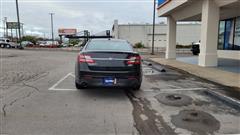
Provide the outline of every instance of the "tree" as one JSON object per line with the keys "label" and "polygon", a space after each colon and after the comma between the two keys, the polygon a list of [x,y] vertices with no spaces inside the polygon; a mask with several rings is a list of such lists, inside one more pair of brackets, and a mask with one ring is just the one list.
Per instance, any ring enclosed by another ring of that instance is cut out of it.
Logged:
{"label": "tree", "polygon": [[69,44],[75,45],[79,43],[81,41],[78,39],[69,39]]}
{"label": "tree", "polygon": [[36,36],[30,36],[26,35],[28,36],[23,36],[21,40],[22,41],[28,41],[34,43],[32,44],[36,44],[36,43],[38,40]]}

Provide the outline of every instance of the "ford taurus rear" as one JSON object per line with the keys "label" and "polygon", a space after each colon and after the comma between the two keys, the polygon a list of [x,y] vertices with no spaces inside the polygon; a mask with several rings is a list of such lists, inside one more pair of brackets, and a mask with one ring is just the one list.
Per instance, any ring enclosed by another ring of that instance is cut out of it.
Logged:
{"label": "ford taurus rear", "polygon": [[112,40],[104,39],[95,39],[89,41],[78,55],[76,64],[75,73],[76,78],[75,80],[76,88],[80,89],[88,87],[124,87],[131,88],[135,90],[139,90],[141,86],[142,78],[141,58],[139,54],[133,51],[132,46],[126,41],[122,40],[110,39]]}

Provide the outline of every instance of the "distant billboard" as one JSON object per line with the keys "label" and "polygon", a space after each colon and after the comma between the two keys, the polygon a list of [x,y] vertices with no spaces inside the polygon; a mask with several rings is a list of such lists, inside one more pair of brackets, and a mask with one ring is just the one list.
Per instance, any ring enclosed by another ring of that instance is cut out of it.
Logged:
{"label": "distant billboard", "polygon": [[59,29],[58,32],[58,34],[63,36],[68,35],[75,35],[77,33],[77,29],[68,29],[62,28],[64,29]]}
{"label": "distant billboard", "polygon": [[[7,22],[6,25],[7,25],[7,29],[19,29],[18,24],[18,22]],[[21,28],[23,24],[21,22]]]}

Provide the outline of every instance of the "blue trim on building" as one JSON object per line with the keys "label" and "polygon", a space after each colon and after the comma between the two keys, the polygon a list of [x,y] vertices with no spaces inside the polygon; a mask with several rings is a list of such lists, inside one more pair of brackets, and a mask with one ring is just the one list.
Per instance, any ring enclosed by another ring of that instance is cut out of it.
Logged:
{"label": "blue trim on building", "polygon": [[167,1],[168,0],[158,0],[158,6],[159,6]]}

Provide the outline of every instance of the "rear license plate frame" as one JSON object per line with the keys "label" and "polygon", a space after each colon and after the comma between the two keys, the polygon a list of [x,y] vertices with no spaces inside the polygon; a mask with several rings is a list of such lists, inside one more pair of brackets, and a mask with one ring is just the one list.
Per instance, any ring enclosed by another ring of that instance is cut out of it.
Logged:
{"label": "rear license plate frame", "polygon": [[114,77],[104,77],[103,80],[103,85],[106,86],[112,86],[116,84],[117,84],[117,79]]}

